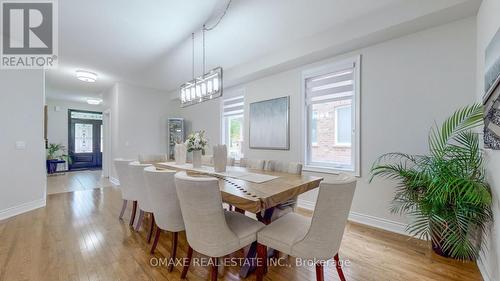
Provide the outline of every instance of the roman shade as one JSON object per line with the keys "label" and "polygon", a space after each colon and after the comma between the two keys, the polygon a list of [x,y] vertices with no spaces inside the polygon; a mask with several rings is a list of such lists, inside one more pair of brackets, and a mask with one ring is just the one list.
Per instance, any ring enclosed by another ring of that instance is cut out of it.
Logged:
{"label": "roman shade", "polygon": [[231,116],[242,115],[244,112],[244,95],[240,95],[236,96],[224,99],[223,104],[223,111],[224,117]]}
{"label": "roman shade", "polygon": [[305,80],[306,94],[306,101],[307,105],[334,101],[350,97],[354,95],[354,82],[355,64],[351,63],[342,66],[339,70],[322,75],[309,78]]}

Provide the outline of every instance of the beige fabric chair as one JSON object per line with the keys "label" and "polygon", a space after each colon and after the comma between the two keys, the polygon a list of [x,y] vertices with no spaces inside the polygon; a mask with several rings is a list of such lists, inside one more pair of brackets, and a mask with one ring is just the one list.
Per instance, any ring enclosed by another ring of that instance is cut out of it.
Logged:
{"label": "beige fabric chair", "polygon": [[202,165],[209,166],[213,166],[213,155],[202,155],[201,161],[202,159]]}
{"label": "beige fabric chair", "polygon": [[166,154],[140,154],[138,157],[138,159],[139,163],[144,164],[151,164],[163,162],[166,162],[167,160],[168,159]]}
{"label": "beige fabric chair", "polygon": [[250,169],[254,169],[263,170],[265,165],[265,161],[264,160],[252,159],[245,158],[241,158],[240,161],[240,165],[241,167],[245,167]]}
{"label": "beige fabric chair", "polygon": [[[345,280],[342,270],[338,261],[338,253],[353,198],[356,185],[356,178],[346,175],[340,175],[338,180],[334,183],[320,183],[318,198],[312,218],[308,218],[292,212],[273,222],[258,233],[258,250],[259,258],[265,258],[267,254],[266,246],[277,250],[298,258],[313,260],[327,260],[334,257],[338,273],[341,280]],[[321,263],[317,263],[316,268],[317,280],[323,280],[323,269]],[[258,273],[257,280],[261,280],[266,267],[258,267]]]}
{"label": "beige fabric chair", "polygon": [[[135,228],[138,232],[141,226],[145,213],[152,213],[153,210],[149,193],[145,183],[144,174],[144,169],[152,164],[142,164],[137,161],[129,162],[129,173],[128,177],[130,180],[131,186],[135,191],[138,196],[138,206],[140,211],[138,219]],[[150,234],[148,237],[148,241],[151,239],[152,229],[153,224],[154,226],[153,218],[151,221]]]}
{"label": "beige fabric chair", "polygon": [[[189,245],[187,266],[184,267],[181,278],[185,278],[192,255],[193,249],[197,252],[210,257],[213,259],[227,255],[236,251],[256,241],[256,233],[265,226],[263,224],[240,213],[224,211],[222,204],[222,199],[218,183],[218,179],[210,177],[190,177],[184,172],[178,172],[175,177],[176,188],[186,229],[187,240]],[[217,266],[212,266],[211,275],[212,280],[217,280]]]}
{"label": "beige fabric chair", "polygon": [[128,201],[132,201],[133,205],[132,213],[131,214],[130,225],[133,225],[133,220],[134,222],[137,206],[137,201],[139,197],[135,191],[130,185],[129,179],[128,174],[129,176],[129,166],[128,168],[129,163],[133,161],[129,159],[123,159],[119,158],[114,160],[114,164],[117,174],[119,182],[119,187],[122,194],[122,198],[123,202],[121,211],[118,219],[122,219],[127,206]]}
{"label": "beige fabric chair", "polygon": [[[156,225],[156,232],[150,253],[154,254],[162,230],[172,232],[171,255],[171,260],[175,261],[177,247],[178,235],[179,232],[185,230],[184,224],[178,199],[175,184],[175,175],[176,171],[170,170],[157,170],[155,167],[151,166],[144,169],[144,175],[147,188],[151,197],[151,201]],[[168,270],[171,272],[173,268],[173,263],[170,261]]]}
{"label": "beige fabric chair", "polygon": [[[265,170],[278,172],[285,173],[300,175],[302,174],[302,164],[297,162],[289,162],[274,160],[267,160],[265,166]],[[288,201],[278,205],[274,210],[271,220],[272,221],[287,214],[288,213],[293,212],[297,204],[297,197],[289,200]]]}

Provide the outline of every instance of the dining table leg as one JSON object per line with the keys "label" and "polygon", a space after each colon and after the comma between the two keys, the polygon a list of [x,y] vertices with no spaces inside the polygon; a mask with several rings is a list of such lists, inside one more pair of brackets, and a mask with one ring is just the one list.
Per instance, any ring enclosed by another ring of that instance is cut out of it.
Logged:
{"label": "dining table leg", "polygon": [[[240,270],[239,274],[241,278],[246,278],[251,272],[255,271],[256,267],[256,262],[255,264],[257,252],[257,242],[253,242],[250,246],[245,258],[246,259],[243,265]],[[271,219],[274,211],[274,207],[271,207],[273,208],[266,209],[263,216],[257,216],[258,220],[267,225],[271,222]]]}

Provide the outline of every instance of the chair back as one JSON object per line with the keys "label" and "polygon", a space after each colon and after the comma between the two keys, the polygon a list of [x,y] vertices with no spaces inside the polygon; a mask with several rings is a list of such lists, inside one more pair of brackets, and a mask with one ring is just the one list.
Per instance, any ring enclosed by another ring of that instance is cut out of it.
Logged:
{"label": "chair back", "polygon": [[356,186],[356,178],[341,173],[337,182],[329,183],[323,182],[320,184],[318,197],[312,219],[310,227],[306,236],[292,247],[292,254],[302,258],[306,258],[311,259],[315,258],[320,259],[329,259],[338,252],[351,206]]}
{"label": "chair back", "polygon": [[156,224],[162,229],[172,232],[176,232],[184,230],[184,224],[175,185],[175,175],[176,171],[163,169],[164,170],[157,170],[153,165],[148,167],[144,168],[144,176],[146,184],[146,188],[148,189]]}
{"label": "chair back", "polygon": [[122,199],[127,200],[132,200],[134,201],[138,199],[134,189],[131,188],[129,181],[128,174],[129,176],[128,169],[129,171],[128,166],[130,162],[134,161],[135,160],[117,158],[119,159],[114,159],[114,166],[118,177],[119,183],[119,187],[122,193]]}
{"label": "chair back", "polygon": [[213,155],[203,155],[201,156],[202,164],[202,165],[209,166],[213,166]]}
{"label": "chair back", "polygon": [[245,158],[241,158],[240,161],[240,166],[245,167],[250,169],[254,169],[263,170],[264,168],[265,162],[264,160],[252,159]]}
{"label": "chair back", "polygon": [[235,164],[235,158],[231,157],[227,157],[227,166],[234,166]]}
{"label": "chair back", "polygon": [[138,159],[139,163],[144,164],[152,164],[156,163],[165,162],[167,161],[167,155],[163,154],[140,154],[138,157]]}
{"label": "chair back", "polygon": [[129,162],[129,173],[128,177],[131,184],[131,188],[135,190],[135,192],[138,196],[138,204],[140,209],[146,212],[152,212],[152,206],[150,196],[147,188],[146,187],[144,176],[144,169],[152,164],[142,164],[137,161]]}
{"label": "chair back", "polygon": [[217,178],[209,177],[192,177],[183,172],[179,172],[175,176],[176,189],[180,204],[186,230],[187,241],[194,250],[207,256],[216,257],[224,255],[227,248],[239,248],[239,239],[230,229],[227,224],[222,205],[222,200]]}
{"label": "chair back", "polygon": [[289,162],[274,160],[267,160],[264,169],[269,171],[273,171],[292,174],[301,175],[302,173],[302,169],[303,165],[301,163],[297,162]]}

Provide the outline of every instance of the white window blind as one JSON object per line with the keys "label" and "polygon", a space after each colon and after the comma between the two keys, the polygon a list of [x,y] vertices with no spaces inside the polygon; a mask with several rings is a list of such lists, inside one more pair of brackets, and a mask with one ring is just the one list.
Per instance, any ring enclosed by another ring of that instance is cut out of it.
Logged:
{"label": "white window blind", "polygon": [[226,117],[230,116],[243,115],[244,111],[244,95],[239,95],[241,96],[237,96],[229,98],[224,99],[223,104],[223,116]]}
{"label": "white window blind", "polygon": [[354,95],[354,63],[352,66],[338,71],[319,76],[313,77],[306,79],[306,101],[307,105],[334,101]]}

